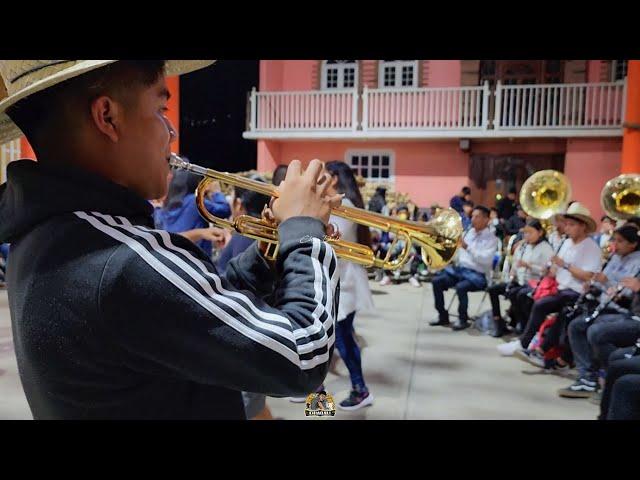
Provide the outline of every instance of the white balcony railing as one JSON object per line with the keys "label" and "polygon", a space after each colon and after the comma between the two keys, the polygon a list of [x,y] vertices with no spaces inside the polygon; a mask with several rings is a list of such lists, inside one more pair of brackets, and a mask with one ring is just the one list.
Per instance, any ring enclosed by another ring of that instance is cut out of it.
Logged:
{"label": "white balcony railing", "polygon": [[263,131],[286,130],[296,131],[303,130],[357,130],[357,105],[358,95],[356,90],[284,92],[257,92],[253,89],[251,97],[251,110],[252,120],[250,124],[251,129]]}
{"label": "white balcony railing", "polygon": [[488,82],[482,87],[435,88],[377,89],[368,90],[366,86],[363,91],[363,130],[398,130],[417,129],[421,130],[466,129],[486,129],[488,125],[487,107],[489,100],[490,92]]}
{"label": "white balcony railing", "polygon": [[623,122],[625,103],[625,83],[621,81],[613,83],[586,83],[578,84],[502,86],[499,81],[496,90],[496,117],[494,123],[494,129],[597,129],[614,127],[620,128]]}
{"label": "white balcony railing", "polygon": [[417,138],[466,136],[472,138],[510,136],[621,136],[626,102],[626,81],[608,83],[521,85],[502,85],[499,81],[494,91],[487,84],[477,87],[377,89],[364,88],[360,96],[356,90],[289,92],[252,92],[250,99],[250,122],[245,138],[288,138],[387,138],[398,137]]}

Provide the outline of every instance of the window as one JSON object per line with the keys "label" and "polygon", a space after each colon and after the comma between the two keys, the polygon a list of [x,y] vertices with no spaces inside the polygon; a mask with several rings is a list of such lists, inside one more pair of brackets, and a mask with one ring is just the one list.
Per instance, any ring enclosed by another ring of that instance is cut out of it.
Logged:
{"label": "window", "polygon": [[356,60],[327,60],[323,62],[322,71],[322,89],[342,89],[355,88],[357,84],[358,72],[358,64]]}
{"label": "window", "polygon": [[612,74],[612,81],[624,80],[627,76],[627,72],[628,60],[612,60],[612,66],[611,70]]}
{"label": "window", "polygon": [[418,86],[418,60],[381,60],[379,63],[379,67],[378,88],[406,88]]}
{"label": "window", "polygon": [[394,181],[394,155],[392,151],[357,151],[351,150],[346,152],[346,163],[350,165],[355,175],[359,175],[368,181],[374,181],[390,183]]}

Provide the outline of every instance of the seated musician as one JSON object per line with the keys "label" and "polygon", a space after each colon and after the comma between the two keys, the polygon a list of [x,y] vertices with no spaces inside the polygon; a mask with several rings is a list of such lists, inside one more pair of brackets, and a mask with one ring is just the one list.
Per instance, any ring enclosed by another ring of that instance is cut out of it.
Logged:
{"label": "seated musician", "polygon": [[[604,304],[621,284],[626,287],[620,294],[620,300],[608,304],[606,309],[590,322],[585,321],[586,314],[579,316],[571,321],[568,328],[570,345],[579,375],[575,383],[559,391],[560,396],[571,397],[588,397],[598,389],[598,370],[607,368],[609,355],[617,348],[632,346],[640,333],[640,322],[631,319],[632,311],[640,306],[640,298],[632,293],[640,291],[640,280],[633,278],[640,270],[640,239],[636,226],[626,225],[614,231],[612,238],[615,253],[602,272],[594,276],[595,285],[602,293],[599,303]],[[632,296],[635,304],[631,311],[625,308],[631,301]]]}
{"label": "seated musician", "polygon": [[601,262],[601,251],[597,244],[589,235],[597,227],[587,208],[578,202],[574,202],[563,215],[565,232],[568,237],[563,243],[557,255],[552,258],[552,265],[549,271],[549,276],[554,277],[557,283],[557,294],[546,296],[534,302],[533,306],[524,331],[518,339],[498,346],[498,350],[502,355],[509,356],[519,351],[528,354],[527,348],[545,319],[549,314],[559,312],[564,306],[574,303],[582,291],[584,283],[590,279],[594,273],[600,270]]}
{"label": "seated musician", "polygon": [[502,282],[489,287],[488,291],[490,296],[495,327],[492,336],[501,337],[506,331],[506,323],[500,312],[499,296],[502,295],[509,299],[511,304],[510,310],[512,317],[512,324],[524,326],[528,318],[529,311],[527,307],[528,303],[526,296],[533,289],[529,284],[529,280],[540,280],[543,270],[553,255],[553,250],[546,238],[545,231],[539,220],[534,219],[529,221],[523,230],[524,238],[523,242],[516,246],[516,250],[513,255],[511,270],[511,279],[509,283]]}
{"label": "seated musician", "polygon": [[471,218],[472,226],[466,233],[461,241],[461,245],[456,255],[455,266],[450,265],[435,275],[432,282],[435,304],[439,316],[437,320],[429,324],[433,326],[446,326],[450,324],[449,315],[444,305],[444,291],[450,288],[455,288],[459,302],[458,312],[459,316],[459,322],[453,326],[453,330],[461,330],[469,327],[468,314],[468,292],[482,290],[487,287],[487,275],[491,272],[492,264],[498,242],[497,238],[489,229],[490,212],[488,208],[478,205],[473,210]]}

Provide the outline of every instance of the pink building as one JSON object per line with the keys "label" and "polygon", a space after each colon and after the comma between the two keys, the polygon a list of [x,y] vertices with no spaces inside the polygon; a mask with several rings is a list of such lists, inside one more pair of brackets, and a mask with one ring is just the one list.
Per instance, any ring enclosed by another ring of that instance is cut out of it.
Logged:
{"label": "pink building", "polygon": [[251,92],[245,138],[257,140],[259,170],[271,170],[278,164],[298,159],[306,163],[313,158],[346,161],[358,173],[371,180],[393,184],[396,190],[408,193],[419,206],[426,207],[435,202],[448,206],[449,199],[465,185],[470,185],[474,202],[493,206],[496,193],[505,193],[511,185],[518,187],[534,171],[549,168],[564,171],[571,180],[574,199],[585,203],[596,217],[602,215],[598,194],[606,181],[620,173],[625,91],[626,61],[580,60],[551,61],[407,60],[263,60],[260,64],[260,86]]}

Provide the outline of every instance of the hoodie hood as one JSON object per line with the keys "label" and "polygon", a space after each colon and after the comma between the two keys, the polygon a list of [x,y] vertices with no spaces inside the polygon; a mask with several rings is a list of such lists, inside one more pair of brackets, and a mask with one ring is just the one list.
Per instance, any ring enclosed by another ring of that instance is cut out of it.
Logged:
{"label": "hoodie hood", "polygon": [[141,224],[153,227],[152,213],[154,209],[149,202],[130,190],[95,174],[75,167],[46,165],[30,160],[19,160],[9,164],[7,168],[7,182],[0,186],[0,243],[11,243],[51,217],[71,213],[75,211],[91,211],[134,218]]}

